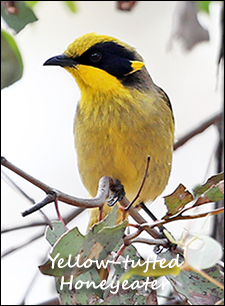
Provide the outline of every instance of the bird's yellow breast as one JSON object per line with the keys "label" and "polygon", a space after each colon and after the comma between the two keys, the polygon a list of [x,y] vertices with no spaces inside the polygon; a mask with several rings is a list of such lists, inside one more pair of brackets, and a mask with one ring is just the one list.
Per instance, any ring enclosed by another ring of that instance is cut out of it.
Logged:
{"label": "bird's yellow breast", "polygon": [[146,165],[147,156],[150,155],[151,159],[149,171],[145,186],[141,194],[140,200],[144,201],[153,200],[162,192],[167,183],[171,167],[173,136],[174,132],[172,115],[171,111],[164,101],[160,101],[156,94],[144,94],[135,89],[129,90],[121,86],[106,92],[92,92],[82,94],[75,120],[75,144],[78,156],[78,160],[79,170],[84,184],[93,197],[96,193],[99,179],[105,175],[120,180],[124,186],[127,197],[130,201],[136,194],[143,178]]}

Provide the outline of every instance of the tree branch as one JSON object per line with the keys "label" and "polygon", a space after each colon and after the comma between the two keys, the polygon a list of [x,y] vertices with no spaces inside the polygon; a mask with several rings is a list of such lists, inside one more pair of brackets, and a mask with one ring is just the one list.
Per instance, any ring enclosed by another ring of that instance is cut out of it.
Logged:
{"label": "tree branch", "polygon": [[2,258],[22,248],[26,246],[35,241],[43,236],[45,231],[41,232],[43,233],[37,235],[26,242],[25,242],[18,246],[14,247],[10,249],[9,249],[2,254],[1,257]]}
{"label": "tree branch", "polygon": [[201,133],[206,130],[206,129],[212,125],[217,123],[221,121],[222,119],[222,112],[218,114],[213,116],[213,117],[205,121],[205,122],[201,124],[197,127],[193,129],[193,130],[182,137],[174,144],[174,151],[183,145],[192,138],[197,135]]}
{"label": "tree branch", "polygon": [[[24,216],[34,212],[50,202],[56,199],[63,202],[77,207],[86,208],[102,207],[107,199],[111,187],[114,183],[110,177],[106,176],[102,177],[99,182],[98,191],[96,197],[90,199],[86,199],[76,198],[54,189],[36,179],[12,164],[3,157],[1,159],[1,164],[41,189],[46,192],[47,196],[43,201],[39,203],[34,205],[23,213]],[[129,215],[139,224],[147,223],[145,219],[139,214],[135,208],[131,206],[128,210]],[[147,226],[145,230],[154,238],[159,239],[163,237],[163,235],[154,229],[149,226]],[[129,205],[129,201],[125,197],[119,202],[125,209]]]}
{"label": "tree branch", "polygon": [[86,199],[78,198],[68,195],[45,184],[33,177],[6,160],[3,156],[1,159],[1,165],[2,165],[14,172],[45,192],[46,192],[47,196],[41,203],[36,204],[25,212],[22,214],[27,215],[39,209],[49,203],[55,201],[55,199],[73,206],[84,208],[90,208],[99,207],[103,206],[108,196],[109,191],[110,187],[113,183],[112,179],[106,176],[101,178],[99,182],[98,191],[96,197],[90,199]]}
{"label": "tree branch", "polygon": [[[38,222],[33,222],[29,224],[22,225],[9,228],[3,229],[1,230],[1,234],[2,234],[17,230],[28,228],[42,226],[46,226],[50,224],[48,222],[40,221]],[[75,218],[85,210],[82,208],[77,208],[77,209],[68,215],[68,216],[64,218],[65,224],[67,224]]]}
{"label": "tree branch", "polygon": [[[187,220],[199,218],[205,217],[210,214],[211,215],[216,215],[224,212],[224,207],[222,207],[206,213],[202,213],[197,215],[189,215],[185,216],[181,215],[180,214],[165,220],[165,219],[153,222],[155,223],[151,225],[151,228],[158,227],[165,224],[169,223],[173,221],[182,220]],[[193,208],[195,207],[190,207]]]}
{"label": "tree branch", "polygon": [[[145,224],[147,223],[145,219],[138,213],[137,209],[132,206],[127,210],[127,211],[132,218],[139,224]],[[153,238],[158,239],[163,238],[163,235],[157,231],[152,228],[151,226],[147,225],[145,228],[145,229]],[[125,198],[123,198],[120,202],[121,205],[125,208],[129,205],[129,201]]]}

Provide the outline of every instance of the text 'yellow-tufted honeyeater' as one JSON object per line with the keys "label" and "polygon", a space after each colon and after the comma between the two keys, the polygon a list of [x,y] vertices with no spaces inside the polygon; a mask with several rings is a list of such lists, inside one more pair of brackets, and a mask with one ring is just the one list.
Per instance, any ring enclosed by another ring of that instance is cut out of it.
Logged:
{"label": "text 'yellow-tufted honeyeater'", "polygon": [[[146,69],[142,58],[134,48],[112,37],[90,33],[75,40],[62,55],[53,57],[46,61],[44,65],[58,65],[70,72],[75,79],[81,91],[81,97],[76,112],[74,130],[76,151],[77,151],[79,171],[84,185],[92,196],[96,195],[99,179],[103,176],[109,176],[115,180],[119,180],[124,187],[128,200],[132,200],[139,189],[145,172],[147,156],[151,158],[146,180],[138,201],[143,202],[151,202],[162,193],[168,181],[171,169],[174,138],[174,120],[171,105],[168,97],[162,89],[155,84]],[[99,221],[98,209],[94,209],[91,217],[90,226]],[[107,214],[110,208],[105,205],[103,215]]]}

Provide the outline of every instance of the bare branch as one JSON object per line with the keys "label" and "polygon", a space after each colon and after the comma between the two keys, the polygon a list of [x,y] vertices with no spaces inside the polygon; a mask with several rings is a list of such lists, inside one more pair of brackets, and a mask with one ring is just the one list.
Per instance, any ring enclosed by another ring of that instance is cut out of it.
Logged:
{"label": "bare branch", "polygon": [[[17,230],[39,226],[46,226],[50,224],[47,222],[41,221],[43,222],[33,222],[29,224],[8,228],[1,230],[1,234],[2,234]],[[64,219],[65,223],[67,224],[72,220],[75,218],[85,210],[82,208],[78,208],[76,209],[66,217]]]}
{"label": "bare branch", "polygon": [[[18,184],[17,184],[2,170],[1,169],[1,174],[3,179],[4,179],[6,183],[18,192],[30,202],[32,203],[30,204],[35,204],[35,200],[29,196],[26,192],[19,187]],[[46,222],[51,228],[51,222],[48,218],[46,214],[41,210],[38,211],[42,214],[42,215],[46,221]]]}
{"label": "bare branch", "polygon": [[1,165],[2,165],[9,169],[31,183],[44,191],[44,192],[49,193],[52,189],[52,188],[31,176],[11,163],[3,157],[1,157]]}
{"label": "bare branch", "polygon": [[1,255],[1,259],[2,258],[22,248],[26,246],[40,238],[44,235],[44,230],[42,233],[32,238],[28,241],[16,247],[14,247],[5,252]]}
{"label": "bare branch", "polygon": [[[131,206],[127,211],[132,218],[139,224],[142,224],[147,223],[145,219],[141,216],[135,208]],[[162,238],[163,235],[157,231],[152,228],[151,226],[147,225],[145,229],[152,237],[158,239]],[[120,203],[125,209],[129,204],[129,200],[128,202],[127,198],[123,198],[120,202]]]}
{"label": "bare branch", "polygon": [[[168,223],[179,220],[187,220],[199,218],[205,217],[210,214],[211,215],[216,215],[224,212],[224,207],[222,207],[206,213],[203,213],[195,215],[189,215],[185,216],[181,215],[180,214],[165,220],[165,219],[153,222],[155,223],[151,225],[151,228],[158,227],[167,223]],[[189,209],[184,210],[186,211],[189,210]],[[191,207],[190,209],[192,208],[194,208],[195,207]]]}
{"label": "bare branch", "polygon": [[218,114],[207,120],[203,123],[201,124],[197,127],[193,129],[193,130],[182,137],[174,144],[174,150],[178,149],[180,147],[192,138],[197,135],[201,133],[206,130],[206,129],[212,125],[217,123],[222,120],[222,112]]}
{"label": "bare branch", "polygon": [[36,204],[32,207],[23,213],[24,216],[29,214],[39,209],[47,204],[56,200],[56,199],[63,202],[77,207],[86,208],[90,208],[99,207],[103,206],[108,196],[109,191],[110,187],[113,183],[113,180],[109,177],[106,176],[101,178],[99,182],[98,191],[96,197],[90,199],[86,199],[78,198],[68,195],[45,184],[31,176],[8,161],[3,157],[1,159],[1,164],[17,174],[25,179],[34,185],[46,192],[47,196],[41,203]]}
{"label": "bare branch", "polygon": [[166,240],[160,239],[154,239],[140,238],[136,238],[132,240],[131,239],[129,243],[131,244],[136,243],[144,243],[150,245],[154,245],[154,246],[156,245],[168,247],[168,242]]}
{"label": "bare branch", "polygon": [[[47,193],[47,196],[42,202],[32,206],[32,207],[24,212],[23,211],[23,215],[27,215],[39,209],[45,205],[52,201],[58,200],[71,205],[83,208],[87,208],[102,207],[104,204],[109,194],[110,187],[114,185],[113,181],[110,177],[106,176],[102,177],[99,181],[98,191],[96,197],[90,199],[86,199],[76,198],[54,189],[43,183],[34,178],[23,171],[9,162],[2,156],[1,161],[2,165],[8,168],[41,189]],[[147,222],[138,212],[135,208],[131,206],[128,210],[127,210],[129,214],[137,223],[142,224]],[[145,229],[153,238],[160,239],[163,235],[156,230],[151,227],[152,226],[147,226]],[[130,204],[128,200],[124,197],[120,202],[124,209]]]}
{"label": "bare branch", "polygon": [[52,299],[39,304],[35,304],[38,305],[60,305],[60,302],[58,297],[56,297]]}
{"label": "bare branch", "polygon": [[53,193],[48,193],[44,199],[44,201],[43,199],[40,203],[34,204],[34,205],[23,212],[22,215],[24,217],[38,210],[39,210],[46,205],[50,203],[55,201],[57,196],[56,193],[52,192]]}

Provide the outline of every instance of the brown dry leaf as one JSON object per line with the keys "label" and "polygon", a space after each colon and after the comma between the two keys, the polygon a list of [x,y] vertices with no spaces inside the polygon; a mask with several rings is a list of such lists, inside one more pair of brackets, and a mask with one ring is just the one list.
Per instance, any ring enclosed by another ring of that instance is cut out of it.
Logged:
{"label": "brown dry leaf", "polygon": [[137,1],[117,1],[117,7],[119,10],[126,11],[131,11],[135,5],[136,5]]}
{"label": "brown dry leaf", "polygon": [[171,195],[164,197],[165,201],[165,205],[167,206],[168,211],[165,217],[165,219],[166,219],[176,214],[181,211],[184,207],[185,205],[194,200],[193,196],[186,188],[186,187],[181,184],[178,187]]}

